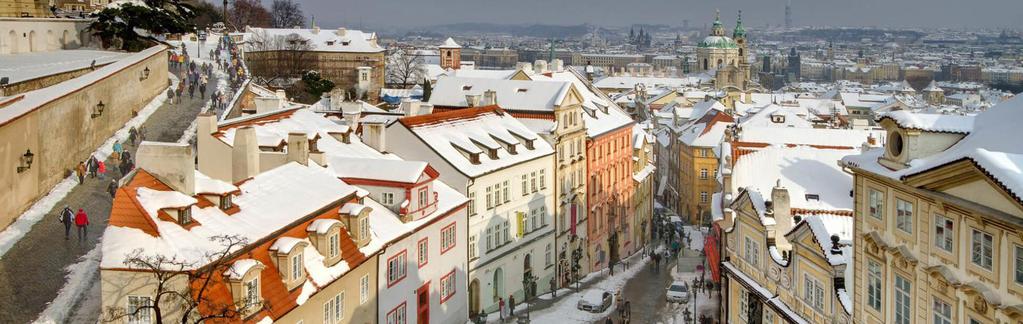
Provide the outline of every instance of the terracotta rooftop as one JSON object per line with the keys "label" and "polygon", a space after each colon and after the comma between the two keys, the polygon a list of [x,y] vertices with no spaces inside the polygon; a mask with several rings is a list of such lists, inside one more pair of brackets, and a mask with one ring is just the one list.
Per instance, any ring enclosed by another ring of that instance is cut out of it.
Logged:
{"label": "terracotta rooftop", "polygon": [[504,114],[504,110],[496,105],[490,105],[473,108],[459,109],[424,115],[400,118],[399,120],[405,127],[414,127],[440,123],[471,118],[489,113],[495,113],[500,115]]}

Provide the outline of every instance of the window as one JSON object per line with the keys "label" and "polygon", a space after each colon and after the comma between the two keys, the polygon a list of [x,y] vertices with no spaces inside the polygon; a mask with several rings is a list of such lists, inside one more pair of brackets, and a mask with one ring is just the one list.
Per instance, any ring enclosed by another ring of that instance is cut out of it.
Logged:
{"label": "window", "polygon": [[329,324],[337,324],[342,323],[342,319],[344,318],[344,291],[327,300],[323,305],[324,315],[324,323]]}
{"label": "window", "polygon": [[424,238],[419,240],[417,246],[417,264],[420,268],[428,263],[428,238]]}
{"label": "window", "polygon": [[478,256],[477,250],[478,248],[478,238],[476,235],[472,235],[469,237],[468,244],[468,251],[469,259],[472,260],[477,258]]}
{"label": "window", "polygon": [[304,276],[303,261],[303,253],[298,253],[291,257],[291,263],[292,267],[291,272],[291,280],[297,280],[303,276]]}
{"label": "window", "polygon": [[881,311],[882,293],[882,277],[880,264],[872,260],[868,260],[867,267],[867,283],[868,287],[867,292],[867,303],[870,307],[879,312]]}
{"label": "window", "polygon": [[740,290],[739,295],[739,317],[742,322],[748,322],[749,304],[749,295],[745,290]]}
{"label": "window", "polygon": [[360,278],[360,304],[363,304],[368,301],[369,297],[370,283],[368,273]]}
{"label": "window", "polygon": [[476,215],[475,196],[475,192],[469,192],[468,199],[468,212],[469,216],[473,216]]}
{"label": "window", "polygon": [[152,306],[152,299],[147,296],[128,296],[128,304],[126,308],[126,314],[134,314],[128,316],[126,321],[130,324],[147,324],[152,322],[152,309],[147,308],[139,310],[140,308]]}
{"label": "window", "polygon": [[748,237],[744,237],[744,260],[752,266],[754,267],[758,266],[759,256],[759,248],[757,242]]}
{"label": "window", "polygon": [[179,217],[178,217],[180,225],[186,225],[192,223],[191,210],[190,206],[185,208],[181,209],[178,210]]}
{"label": "window", "polygon": [[386,324],[406,324],[406,303],[402,303],[389,312],[386,317]]}
{"label": "window", "polygon": [[493,185],[494,189],[494,205],[497,206],[501,205],[504,201],[502,198],[502,194],[501,185],[500,183]]}
{"label": "window", "polygon": [[952,253],[954,234],[954,225],[952,220],[942,215],[935,214],[935,237],[934,241],[936,246],[941,249]]}
{"label": "window", "polygon": [[442,254],[455,247],[456,243],[456,224],[452,223],[441,230],[441,252]]}
{"label": "window", "polygon": [[1015,256],[1014,275],[1014,279],[1017,284],[1023,284],[1023,247],[1019,246],[1014,247]]}
{"label": "window", "polygon": [[764,315],[763,318],[764,318],[763,323],[768,324],[776,323],[775,322],[775,314],[769,309],[766,308],[762,310]]}
{"label": "window", "polygon": [[883,193],[877,190],[871,189],[869,191],[869,214],[873,217],[877,219],[882,219],[883,212],[884,198]]}
{"label": "window", "polygon": [[403,279],[406,275],[406,262],[407,254],[405,250],[389,258],[388,261],[387,271],[388,285],[389,287],[393,285]]}
{"label": "window", "polygon": [[489,185],[486,189],[486,208],[489,210],[494,208],[492,189]]}
{"label": "window", "polygon": [[976,265],[985,269],[990,270],[992,269],[992,261],[993,239],[990,234],[977,230],[972,230],[972,239],[971,243],[972,247],[972,254],[971,261]]}
{"label": "window", "polygon": [[486,248],[488,252],[492,250],[493,248],[493,241],[492,228],[487,228],[486,231]]}
{"label": "window", "polygon": [[803,298],[805,302],[818,310],[823,310],[824,296],[824,288],[822,283],[808,274],[804,274],[804,293]]}
{"label": "window", "polygon": [[541,225],[540,218],[541,218],[539,209],[532,211],[530,216],[531,218],[531,223],[532,227],[526,227],[531,231],[535,230],[539,228],[540,228],[542,224]]}
{"label": "window", "polygon": [[530,179],[531,187],[531,191],[534,192],[534,193],[538,191],[537,180],[537,172],[531,172]]}
{"label": "window", "polygon": [[952,324],[952,313],[950,305],[935,297],[933,305],[934,324]]}
{"label": "window", "polygon": [[329,236],[328,243],[328,252],[330,258],[334,258],[338,256],[339,252],[339,234],[335,233]]}
{"label": "window", "polygon": [[910,324],[912,316],[911,307],[911,285],[910,281],[897,274],[895,277],[895,324]]}
{"label": "window", "polygon": [[506,243],[511,241],[510,230],[510,222],[506,220],[503,224],[503,228],[504,242],[502,243]]}
{"label": "window", "polygon": [[528,180],[529,179],[528,174],[523,174],[521,177],[521,190],[522,196],[524,196],[528,195],[529,191]]}
{"label": "window", "polygon": [[545,171],[546,170],[540,170],[539,173],[539,183],[540,189],[546,189],[546,183],[545,178],[546,180]]}
{"label": "window", "polygon": [[897,199],[896,202],[896,227],[901,230],[907,233],[912,233],[912,226],[913,222],[912,218],[913,214],[913,205],[909,202],[901,199]]}
{"label": "window", "polygon": [[258,276],[244,283],[245,291],[245,298],[244,303],[245,307],[251,307],[260,304],[259,289],[259,277]]}
{"label": "window", "polygon": [[220,197],[220,209],[225,210],[229,209],[233,207],[232,198],[233,197],[229,194],[225,195]]}
{"label": "window", "polygon": [[456,291],[455,276],[455,272],[453,269],[451,272],[441,278],[440,283],[440,303],[444,304],[443,303],[452,297],[453,297]]}
{"label": "window", "polygon": [[428,188],[421,188],[418,192],[418,198],[419,208],[423,208],[429,204],[428,195]]}
{"label": "window", "polygon": [[369,237],[369,230],[368,217],[364,217],[359,220],[359,238],[362,239],[368,239]]}
{"label": "window", "polygon": [[502,185],[503,189],[504,203],[508,203],[510,200],[510,196],[509,191],[510,193],[510,188],[509,181],[505,180]]}
{"label": "window", "polygon": [[704,180],[708,178],[708,170],[706,169],[701,169],[700,172],[700,179]]}
{"label": "window", "polygon": [[700,203],[706,203],[708,200],[708,196],[707,192],[701,192],[700,195]]}
{"label": "window", "polygon": [[387,205],[393,205],[394,203],[394,193],[382,193],[381,198],[381,200],[382,204]]}
{"label": "window", "polygon": [[546,246],[545,255],[545,266],[549,266],[553,264],[553,251],[552,246],[549,242]]}

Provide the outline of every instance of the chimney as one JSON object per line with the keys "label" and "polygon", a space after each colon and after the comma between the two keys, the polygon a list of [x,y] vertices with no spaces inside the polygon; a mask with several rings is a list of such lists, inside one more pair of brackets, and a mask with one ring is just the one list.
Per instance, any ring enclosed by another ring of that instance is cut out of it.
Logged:
{"label": "chimney", "polygon": [[405,117],[409,117],[416,116],[421,114],[421,110],[420,108],[423,103],[421,101],[408,99],[403,99],[399,106]]}
{"label": "chimney", "polygon": [[284,99],[280,97],[284,92],[279,90],[277,96],[265,97],[257,97],[253,100],[256,107],[256,113],[258,114],[270,112],[278,110],[283,106]]}
{"label": "chimney", "polygon": [[321,96],[319,103],[323,110],[331,110],[331,97],[329,93],[323,93]]}
{"label": "chimney", "polygon": [[497,94],[495,90],[489,89],[484,92],[482,100],[481,105],[484,106],[496,105],[497,103],[496,98]]}
{"label": "chimney", "polygon": [[434,106],[432,104],[426,103],[422,103],[422,101],[419,105],[419,110],[418,115],[427,115],[432,114]]}
{"label": "chimney", "polygon": [[136,157],[137,167],[147,171],[166,184],[172,189],[190,196],[195,195],[195,165],[193,152],[190,144],[184,143],[142,142],[137,150]]}
{"label": "chimney", "polygon": [[258,174],[260,169],[260,152],[254,127],[243,127],[236,129],[232,151],[232,183],[247,179]]}
{"label": "chimney", "polygon": [[516,65],[516,70],[520,70],[529,75],[533,74],[533,68],[531,64],[527,62],[518,62]]}
{"label": "chimney", "polygon": [[308,165],[309,155],[309,144],[308,139],[305,133],[289,133],[287,141],[287,160],[290,162],[297,162],[303,165]]}
{"label": "chimney", "polygon": [[346,28],[342,27],[340,28],[338,28],[336,34],[339,36],[344,37],[346,36],[347,32]]}
{"label": "chimney", "polygon": [[313,34],[318,34],[320,32],[320,28],[317,26],[313,26],[312,31]]}
{"label": "chimney", "polygon": [[276,97],[282,100],[287,100],[287,98],[286,91],[282,89],[279,89],[275,91],[275,93]]}
{"label": "chimney", "polygon": [[546,61],[544,60],[536,60],[534,63],[534,67],[533,69],[535,73],[539,73],[540,74],[544,73],[548,71],[548,65]]}
{"label": "chimney", "polygon": [[772,188],[771,195],[771,201],[772,211],[776,222],[775,233],[778,233],[775,239],[778,244],[780,249],[785,250],[789,250],[784,234],[789,232],[795,225],[791,212],[789,192],[786,188],[781,186],[780,181],[777,179],[776,186]]}
{"label": "chimney", "polygon": [[479,106],[480,102],[480,95],[466,95],[467,108],[468,107],[475,107]]}
{"label": "chimney", "polygon": [[367,123],[362,123],[362,131],[361,138],[364,143],[374,149],[382,153],[387,152],[386,145],[386,131],[384,123]]}
{"label": "chimney", "polygon": [[563,70],[564,64],[563,60],[559,59],[554,59],[551,64],[551,68],[550,68],[552,72],[562,72]]}
{"label": "chimney", "polygon": [[206,175],[216,179],[228,182],[232,181],[232,174],[230,162],[226,162],[221,157],[225,150],[230,148],[212,135],[218,131],[217,118],[214,114],[206,113],[198,114],[197,120],[196,141],[196,146],[198,158],[198,170]]}

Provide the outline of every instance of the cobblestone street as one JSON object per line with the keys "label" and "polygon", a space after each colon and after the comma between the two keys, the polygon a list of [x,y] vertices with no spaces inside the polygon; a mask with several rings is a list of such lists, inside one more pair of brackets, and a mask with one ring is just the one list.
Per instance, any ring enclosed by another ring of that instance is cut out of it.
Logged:
{"label": "cobblestone street", "polygon": [[[77,186],[62,200],[0,259],[0,323],[29,323],[36,319],[66,283],[66,267],[77,263],[81,257],[97,245],[107,224],[112,200],[106,189],[112,176],[120,179],[115,160],[107,159],[108,170],[106,179],[88,178],[81,184]],[[193,100],[186,97],[178,104],[165,104],[157,109],[144,124],[144,139],[152,141],[177,141],[203,107],[205,100],[199,98],[198,92]],[[63,226],[58,220],[57,215],[66,205],[75,211],[82,207],[87,213],[91,223],[87,231],[87,238],[83,241],[78,241],[74,227],[68,240],[64,239]],[[124,149],[134,154],[137,147],[127,144]],[[209,84],[217,84],[216,73]],[[85,298],[100,298],[96,295]],[[62,305],[69,308],[75,305]]]}

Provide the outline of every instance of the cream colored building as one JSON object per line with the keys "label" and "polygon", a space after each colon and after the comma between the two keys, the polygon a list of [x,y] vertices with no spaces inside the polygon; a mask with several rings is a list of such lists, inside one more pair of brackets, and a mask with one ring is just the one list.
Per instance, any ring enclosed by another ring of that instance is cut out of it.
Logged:
{"label": "cream colored building", "polygon": [[1018,171],[1023,165],[1019,157],[1023,148],[1016,139],[1022,135],[1017,123],[1023,116],[1023,97],[1017,96],[974,117],[916,114],[901,111],[886,114],[877,120],[887,132],[885,147],[842,159],[842,166],[855,175],[855,243],[854,320],[858,323],[1018,323],[1023,320],[1023,214],[1023,179]]}
{"label": "cream colored building", "polygon": [[42,0],[0,0],[0,17],[50,17],[51,15],[47,2]]}

